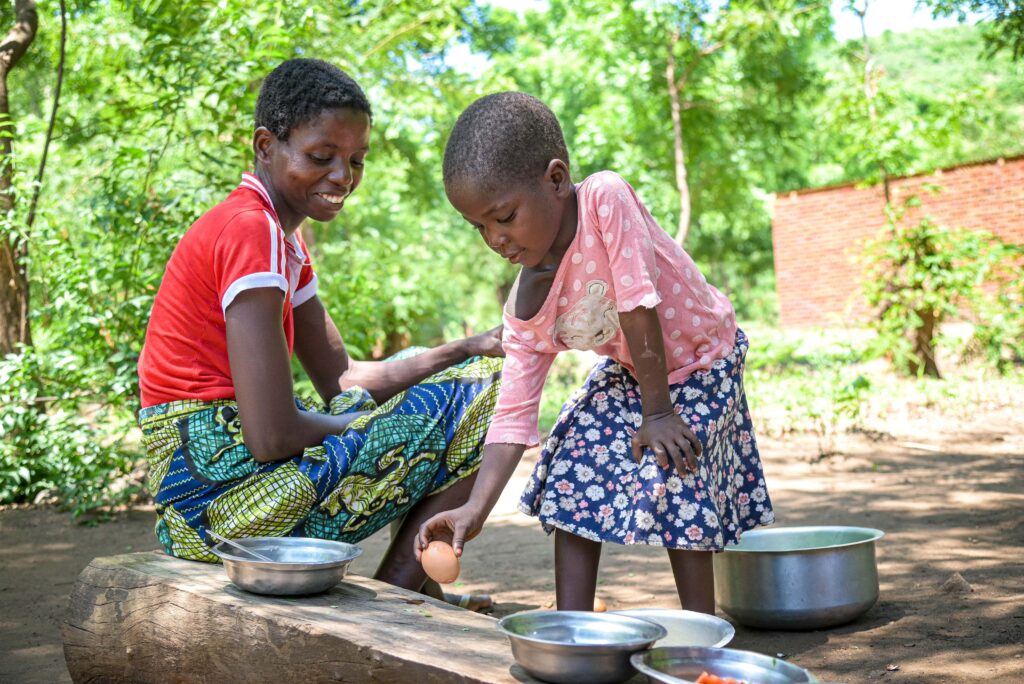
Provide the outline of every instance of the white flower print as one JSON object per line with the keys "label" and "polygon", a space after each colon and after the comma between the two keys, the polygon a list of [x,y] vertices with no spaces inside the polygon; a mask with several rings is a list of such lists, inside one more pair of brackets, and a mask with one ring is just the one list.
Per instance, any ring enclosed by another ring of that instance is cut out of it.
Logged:
{"label": "white flower print", "polygon": [[595,474],[594,470],[590,466],[583,464],[577,464],[574,470],[576,479],[580,482],[585,483],[589,482],[594,478]]}
{"label": "white flower print", "polygon": [[627,446],[625,441],[621,439],[617,439],[612,441],[610,448],[615,453],[620,455],[625,454],[627,450]]}
{"label": "white flower print", "polygon": [[595,442],[599,440],[600,436],[600,433],[597,429],[591,428],[586,431],[584,438],[590,442]]}
{"label": "white flower print", "polygon": [[759,486],[755,488],[751,495],[754,501],[758,503],[765,501],[766,497],[766,492],[764,487]]}
{"label": "white flower print", "polygon": [[629,502],[628,497],[622,493],[618,493],[615,497],[613,501],[613,505],[615,508],[620,510],[625,509]]}
{"label": "white flower print", "polygon": [[709,416],[710,410],[706,404],[702,402],[700,402],[695,405],[694,410],[699,414],[703,416]]}
{"label": "white flower print", "polygon": [[577,421],[581,426],[586,427],[592,425],[596,422],[594,417],[588,413],[582,413],[578,416]]}
{"label": "white flower print", "polygon": [[691,502],[685,502],[680,508],[679,513],[680,519],[688,521],[696,517],[698,510],[698,506]]}
{"label": "white flower print", "polygon": [[568,496],[564,496],[559,499],[559,507],[566,511],[572,511],[576,510],[577,506],[576,500],[573,498]]}
{"label": "white flower print", "polygon": [[571,462],[564,460],[559,460],[550,468],[550,476],[555,477],[564,475],[568,472],[571,466]]}
{"label": "white flower print", "polygon": [[712,511],[708,509],[703,509],[703,514],[705,525],[706,527],[714,529],[719,527],[719,523],[718,516]]}
{"label": "white flower print", "polygon": [[649,463],[640,470],[639,476],[644,479],[647,480],[653,479],[657,477],[659,468],[655,463]]}
{"label": "white flower print", "polygon": [[557,506],[554,501],[549,499],[542,502],[539,513],[540,517],[548,517],[554,514],[557,510]]}
{"label": "white flower print", "polygon": [[605,494],[604,488],[598,485],[591,485],[586,489],[585,493],[588,498],[593,501],[598,501],[604,498]]}
{"label": "white flower print", "polygon": [[688,401],[692,401],[698,398],[704,397],[706,394],[699,389],[688,386],[685,386],[683,389],[684,398]]}
{"label": "white flower print", "polygon": [[676,494],[680,493],[682,490],[683,484],[681,479],[675,475],[670,475],[666,482],[666,488],[669,493]]}
{"label": "white flower print", "polygon": [[654,524],[654,517],[648,512],[639,510],[635,512],[635,523],[637,528],[643,530],[650,530]]}

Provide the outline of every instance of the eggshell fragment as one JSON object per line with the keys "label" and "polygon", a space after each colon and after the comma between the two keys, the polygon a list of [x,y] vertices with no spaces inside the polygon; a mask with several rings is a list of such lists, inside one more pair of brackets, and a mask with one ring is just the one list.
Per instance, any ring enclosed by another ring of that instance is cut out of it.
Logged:
{"label": "eggshell fragment", "polygon": [[427,547],[421,554],[421,563],[428,577],[440,583],[448,584],[455,581],[459,575],[460,569],[459,560],[450,544],[436,540],[429,543]]}

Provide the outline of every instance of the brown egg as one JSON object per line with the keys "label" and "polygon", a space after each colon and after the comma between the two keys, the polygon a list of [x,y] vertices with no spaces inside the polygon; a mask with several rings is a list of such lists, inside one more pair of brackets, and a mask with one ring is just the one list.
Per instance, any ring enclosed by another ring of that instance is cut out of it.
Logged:
{"label": "brown egg", "polygon": [[605,601],[599,597],[595,597],[594,602],[594,606],[593,608],[594,612],[606,612],[607,608]]}
{"label": "brown egg", "polygon": [[427,575],[432,579],[440,583],[450,583],[456,580],[460,571],[460,564],[452,546],[442,541],[434,540],[421,553],[421,563]]}

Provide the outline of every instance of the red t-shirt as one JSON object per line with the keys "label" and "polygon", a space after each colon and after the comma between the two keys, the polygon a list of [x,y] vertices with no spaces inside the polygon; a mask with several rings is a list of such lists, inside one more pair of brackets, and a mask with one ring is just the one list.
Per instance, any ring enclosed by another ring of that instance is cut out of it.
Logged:
{"label": "red t-shirt", "polygon": [[213,400],[235,398],[227,350],[225,311],[237,295],[244,290],[265,287],[279,287],[285,294],[282,323],[290,355],[294,340],[293,310],[316,294],[317,281],[299,230],[287,238],[280,225],[270,197],[256,175],[245,173],[239,186],[226,199],[199,218],[183,236],[171,256],[154,302],[138,367],[142,407],[186,399]]}

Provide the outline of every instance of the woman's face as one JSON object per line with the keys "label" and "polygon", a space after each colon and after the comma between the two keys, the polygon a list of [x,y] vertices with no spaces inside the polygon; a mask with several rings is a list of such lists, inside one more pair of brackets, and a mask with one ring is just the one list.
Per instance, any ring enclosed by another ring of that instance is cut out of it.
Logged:
{"label": "woman's face", "polygon": [[345,200],[361,182],[365,158],[369,151],[371,124],[369,116],[364,112],[346,108],[326,110],[314,119],[291,130],[287,140],[282,141],[265,128],[258,128],[254,137],[254,146],[259,164],[265,172],[261,178],[267,186],[283,227],[287,230],[294,229],[307,217],[320,222],[329,222],[340,212]]}

